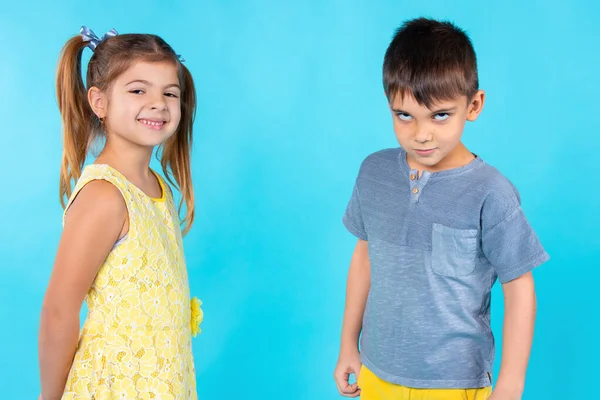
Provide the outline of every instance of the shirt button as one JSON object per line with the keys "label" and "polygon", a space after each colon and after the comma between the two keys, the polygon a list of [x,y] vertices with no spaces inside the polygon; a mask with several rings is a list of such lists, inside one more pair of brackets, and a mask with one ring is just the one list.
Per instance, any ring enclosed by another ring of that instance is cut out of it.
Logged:
{"label": "shirt button", "polygon": [[410,180],[415,180],[416,177],[415,174],[411,174],[410,176]]}
{"label": "shirt button", "polygon": [[419,192],[419,189],[415,187],[415,189],[414,187],[412,191],[415,195],[416,194]]}

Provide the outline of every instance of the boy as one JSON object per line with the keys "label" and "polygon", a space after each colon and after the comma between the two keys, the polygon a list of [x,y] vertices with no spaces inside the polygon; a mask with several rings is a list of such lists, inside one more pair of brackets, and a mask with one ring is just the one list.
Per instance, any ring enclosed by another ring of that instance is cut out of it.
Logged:
{"label": "boy", "polygon": [[[401,148],[384,150],[371,155],[363,162],[343,220],[347,229],[359,239],[350,264],[340,354],[334,375],[340,394],[350,397],[361,395],[361,399],[471,399],[516,400],[521,398],[532,339],[535,314],[535,294],[531,270],[549,259],[521,209],[518,192],[506,178],[463,145],[461,139],[465,123],[476,119],[484,106],[484,92],[479,90],[476,57],[470,39],[463,31],[450,23],[421,18],[406,22],[396,33],[385,55],[383,73],[385,91],[393,117],[395,133]],[[494,356],[494,341],[490,327],[490,291],[497,278],[502,284],[505,300],[505,314],[501,370],[493,394],[491,374]],[[349,374],[356,374],[358,383],[349,384]]]}

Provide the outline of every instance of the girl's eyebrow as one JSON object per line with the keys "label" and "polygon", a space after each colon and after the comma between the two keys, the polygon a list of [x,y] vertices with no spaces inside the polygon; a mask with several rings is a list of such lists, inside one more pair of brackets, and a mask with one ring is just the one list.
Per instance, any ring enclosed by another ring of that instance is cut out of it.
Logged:
{"label": "girl's eyebrow", "polygon": [[[148,81],[140,79],[137,79],[127,83],[126,86],[131,84],[134,83],[141,83],[150,86],[154,86]],[[179,89],[181,89],[180,88],[179,84],[175,83],[173,83],[166,86],[164,87],[167,88],[175,87]]]}

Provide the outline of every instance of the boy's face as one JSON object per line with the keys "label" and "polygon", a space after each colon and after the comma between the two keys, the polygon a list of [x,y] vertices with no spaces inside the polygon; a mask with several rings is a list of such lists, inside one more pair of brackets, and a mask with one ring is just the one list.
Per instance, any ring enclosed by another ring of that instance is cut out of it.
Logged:
{"label": "boy's face", "polygon": [[450,100],[437,102],[429,109],[423,105],[418,104],[412,95],[408,94],[403,97],[399,95],[395,96],[390,104],[396,137],[401,146],[407,153],[410,166],[415,169],[434,172],[459,167],[466,164],[472,160],[472,155],[461,142],[462,135],[466,121],[475,121],[482,109],[484,101],[484,91],[478,91],[471,101],[467,101],[467,97],[463,96]]}

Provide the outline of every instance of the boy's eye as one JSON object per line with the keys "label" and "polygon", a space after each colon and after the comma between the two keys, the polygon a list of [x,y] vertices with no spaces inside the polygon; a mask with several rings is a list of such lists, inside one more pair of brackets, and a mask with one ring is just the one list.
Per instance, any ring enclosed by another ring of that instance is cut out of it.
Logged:
{"label": "boy's eye", "polygon": [[398,113],[396,114],[399,119],[403,121],[408,121],[412,120],[412,116],[409,115],[405,113]]}
{"label": "boy's eye", "polygon": [[450,116],[450,114],[446,113],[439,113],[435,115],[434,118],[437,121],[443,121],[447,120]]}

